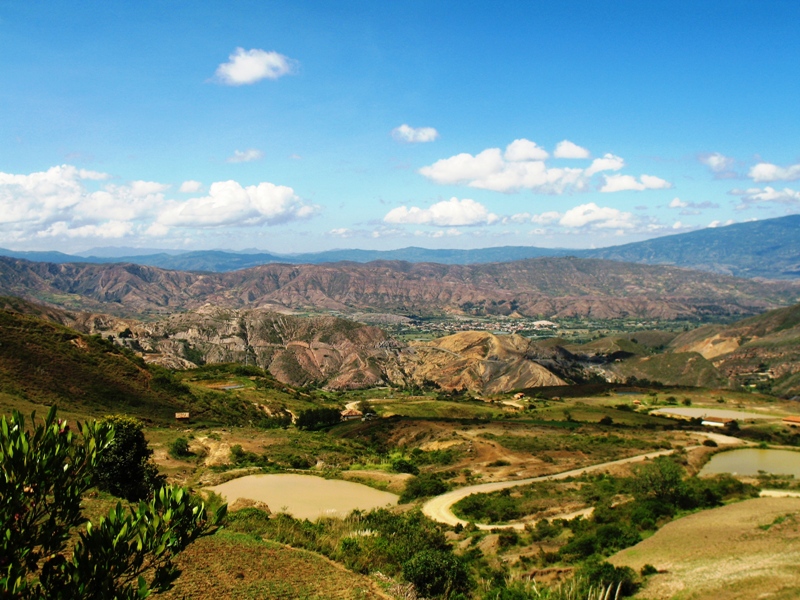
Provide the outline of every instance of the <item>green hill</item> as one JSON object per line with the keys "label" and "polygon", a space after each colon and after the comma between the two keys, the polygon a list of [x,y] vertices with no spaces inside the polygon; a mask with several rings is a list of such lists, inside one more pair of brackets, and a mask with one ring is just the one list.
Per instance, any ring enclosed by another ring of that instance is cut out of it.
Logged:
{"label": "green hill", "polygon": [[148,365],[134,353],[96,335],[85,335],[56,322],[66,314],[12,298],[0,298],[0,409],[20,408],[25,410],[55,404],[67,411],[84,416],[100,416],[110,413],[126,413],[155,422],[174,422],[174,412],[189,411],[204,421],[233,424],[250,422],[257,423],[266,415],[251,403],[243,402],[211,390],[193,393],[165,369]]}

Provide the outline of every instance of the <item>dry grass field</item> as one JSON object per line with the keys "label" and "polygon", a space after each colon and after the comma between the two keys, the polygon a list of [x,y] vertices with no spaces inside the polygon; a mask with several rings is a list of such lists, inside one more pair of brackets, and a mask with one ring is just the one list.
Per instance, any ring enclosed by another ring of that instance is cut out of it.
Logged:
{"label": "dry grass field", "polygon": [[609,560],[616,565],[627,565],[639,571],[644,564],[654,565],[661,573],[651,577],[636,597],[644,599],[697,600],[752,600],[757,599],[786,600],[800,598],[800,570],[796,567],[800,561],[800,498],[757,498],[694,514],[668,524],[651,537],[635,546],[622,551]]}
{"label": "dry grass field", "polygon": [[225,598],[291,600],[367,600],[390,599],[371,579],[348,570],[317,554],[258,539],[245,534],[223,531],[213,536],[200,539],[179,556],[176,562],[183,571],[172,590],[158,597],[173,600],[219,600]]}

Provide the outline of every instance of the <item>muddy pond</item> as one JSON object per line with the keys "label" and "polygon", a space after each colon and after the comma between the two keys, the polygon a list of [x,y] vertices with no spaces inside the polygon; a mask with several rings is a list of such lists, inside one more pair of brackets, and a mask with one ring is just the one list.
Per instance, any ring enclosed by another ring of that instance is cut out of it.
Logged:
{"label": "muddy pond", "polygon": [[771,474],[792,475],[796,478],[800,478],[800,452],[784,450],[747,448],[718,453],[704,466],[699,475],[712,475],[722,473],[728,473],[746,476],[755,476],[761,471]]}
{"label": "muddy pond", "polygon": [[344,517],[354,509],[367,510],[397,504],[398,496],[394,494],[377,490],[361,484],[338,480],[332,480],[314,476],[294,474],[265,474],[246,476],[209,488],[224,497],[229,504],[233,504],[239,497],[265,502],[272,512],[285,511],[297,518],[313,520],[321,516]]}

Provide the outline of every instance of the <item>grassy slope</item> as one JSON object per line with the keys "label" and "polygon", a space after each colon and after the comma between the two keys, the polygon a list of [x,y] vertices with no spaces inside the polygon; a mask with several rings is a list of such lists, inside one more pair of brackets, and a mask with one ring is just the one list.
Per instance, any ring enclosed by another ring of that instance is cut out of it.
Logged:
{"label": "grassy slope", "polygon": [[638,572],[644,564],[651,564],[664,573],[653,576],[637,597],[659,599],[674,598],[684,600],[745,600],[768,597],[778,600],[800,597],[800,571],[796,568],[800,557],[800,498],[757,498],[690,515],[668,524],[648,539],[615,555],[611,560],[614,564],[630,566]]}
{"label": "grassy slope", "polygon": [[370,579],[347,570],[319,555],[308,551],[290,548],[274,542],[263,541],[247,534],[223,531],[213,536],[199,540],[178,557],[177,564],[184,571],[173,589],[162,596],[166,599],[192,598],[197,600],[227,598],[252,599],[268,598],[279,599],[352,600],[387,598]]}
{"label": "grassy slope", "polygon": [[66,327],[42,320],[37,317],[0,309],[0,392],[39,404],[58,404],[69,409],[79,408],[89,413],[126,412],[152,418],[166,418],[184,406],[180,398],[153,385],[153,375],[140,359],[94,336],[84,336]]}

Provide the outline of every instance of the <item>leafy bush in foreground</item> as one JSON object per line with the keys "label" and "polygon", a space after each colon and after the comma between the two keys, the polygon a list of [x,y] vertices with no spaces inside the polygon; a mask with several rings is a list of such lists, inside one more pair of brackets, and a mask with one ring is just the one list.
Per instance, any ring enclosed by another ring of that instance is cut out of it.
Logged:
{"label": "leafy bush in foreground", "polygon": [[85,521],[81,513],[81,497],[94,484],[94,470],[114,443],[115,429],[109,422],[78,424],[79,437],[57,418],[55,409],[51,409],[43,423],[37,425],[32,415],[32,431],[26,431],[24,419],[16,410],[11,417],[0,419],[0,520],[3,524],[0,537],[0,596],[31,599],[146,598],[152,590],[165,590],[177,575],[171,559],[225,516],[224,505],[209,522],[203,504],[195,501],[184,489],[165,487],[160,489],[149,503],[141,503],[134,509],[126,510],[119,504],[96,525],[88,523],[68,552],[67,547],[75,529]]}

